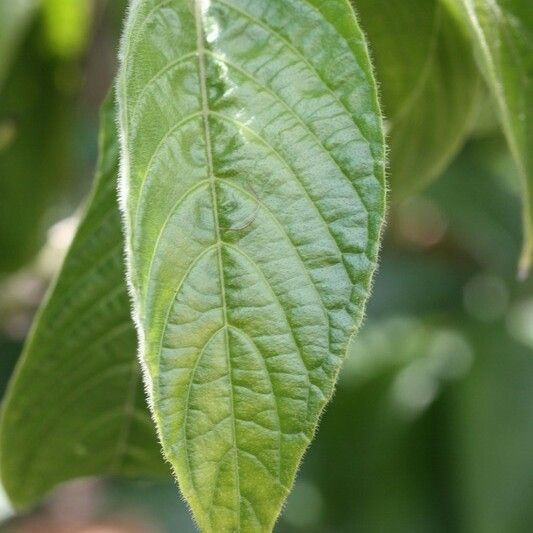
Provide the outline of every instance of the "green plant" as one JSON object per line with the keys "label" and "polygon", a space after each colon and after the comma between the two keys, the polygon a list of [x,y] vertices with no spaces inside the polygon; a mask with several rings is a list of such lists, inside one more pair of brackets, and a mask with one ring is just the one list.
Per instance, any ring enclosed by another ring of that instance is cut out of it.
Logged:
{"label": "green plant", "polygon": [[[165,0],[133,0],[126,23],[115,97],[110,97],[103,109],[99,166],[92,195],[62,269],[39,314],[4,403],[0,434],[1,478],[11,499],[21,507],[36,501],[63,480],[94,474],[165,476],[172,470],[200,528],[204,531],[271,531],[323,410],[331,395],[351,338],[361,322],[376,262],[385,207],[385,128],[389,136],[392,198],[401,197],[438,176],[473,132],[494,97],[505,134],[523,180],[525,244],[519,272],[526,274],[531,259],[530,162],[532,143],[532,14],[526,0],[353,0],[359,21],[347,0]],[[374,59],[387,121],[383,124],[368,48]],[[120,165],[120,209],[115,195]],[[143,373],[134,355],[138,344]],[[156,432],[168,464],[162,461]]]}

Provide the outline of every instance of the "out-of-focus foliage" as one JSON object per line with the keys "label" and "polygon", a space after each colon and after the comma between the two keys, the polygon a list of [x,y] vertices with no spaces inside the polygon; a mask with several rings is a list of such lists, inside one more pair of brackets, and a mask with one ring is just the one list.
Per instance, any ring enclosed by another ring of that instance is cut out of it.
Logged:
{"label": "out-of-focus foliage", "polygon": [[442,173],[462,146],[471,128],[478,109],[481,86],[478,72],[473,60],[469,44],[442,0],[352,0],[359,14],[362,26],[368,37],[380,87],[387,124],[390,149],[390,175],[393,200],[402,197],[422,187]]}
{"label": "out-of-focus foliage", "polygon": [[[524,533],[530,532],[533,524],[533,509],[531,505],[533,498],[533,458],[530,451],[533,441],[533,416],[531,406],[533,402],[533,346],[531,342],[532,306],[531,292],[529,298],[518,297],[511,305],[506,321],[500,320],[489,324],[469,323],[466,328],[479,359],[469,376],[459,387],[454,387],[450,396],[450,439],[453,444],[454,485],[458,488],[455,496],[458,506],[458,514],[463,517],[464,531]],[[529,342],[525,344],[523,334],[529,331]]]}
{"label": "out-of-focus foliage", "polygon": [[[34,2],[14,0],[0,3],[0,24],[5,24],[7,31],[0,30],[0,67],[4,64],[9,75],[0,88],[0,278],[31,261],[45,240],[46,229],[72,209],[71,202],[78,202],[82,192],[86,193],[90,168],[86,168],[88,147],[95,145],[94,139],[80,139],[79,131],[87,127],[88,119],[78,112],[77,101],[85,83],[81,69],[81,58],[88,44],[88,30],[92,23],[92,3],[78,1],[57,3],[52,0]],[[65,13],[62,18],[66,24],[52,26],[50,11]],[[8,71],[11,56],[19,57]],[[15,27],[17,37],[7,39],[7,33],[14,35]],[[103,75],[101,65],[96,77]],[[77,180],[70,179],[75,174],[79,176]],[[62,42],[63,52],[58,47]]]}
{"label": "out-of-focus foliage", "polygon": [[91,14],[94,4],[89,0],[41,0],[44,20],[44,31],[48,46],[50,50],[53,54],[66,59],[76,58],[86,49],[90,26],[92,21]]}
{"label": "out-of-focus foliage", "polygon": [[0,3],[0,89],[16,54],[19,46],[24,37],[27,28],[41,0],[5,0]]}
{"label": "out-of-focus foliage", "polygon": [[38,49],[38,43],[29,38],[21,50],[24,60],[16,62],[0,93],[0,250],[0,275],[13,271],[31,259],[42,244],[47,215],[54,218],[49,209],[60,201],[67,183],[66,176],[72,160],[72,144],[70,140],[73,122],[73,102],[70,96],[64,95],[58,90],[55,76],[57,65],[51,59],[43,59]]}
{"label": "out-of-focus foliage", "polygon": [[[140,372],[136,357],[136,335],[130,316],[122,249],[122,236],[116,191],[118,168],[118,143],[115,131],[115,108],[108,102],[102,117],[101,152],[94,191],[61,271],[38,318],[4,403],[0,431],[0,467],[5,488],[13,502],[20,506],[32,503],[58,484],[76,477],[107,474],[148,475],[167,474],[142,392]],[[41,443],[36,452],[35,442]]]}
{"label": "out-of-focus foliage", "polygon": [[480,67],[498,107],[502,126],[512,154],[516,162],[523,185],[524,225],[524,245],[520,266],[520,272],[523,277],[528,274],[533,258],[533,8],[530,0],[445,0],[454,7],[471,34],[473,44]]}

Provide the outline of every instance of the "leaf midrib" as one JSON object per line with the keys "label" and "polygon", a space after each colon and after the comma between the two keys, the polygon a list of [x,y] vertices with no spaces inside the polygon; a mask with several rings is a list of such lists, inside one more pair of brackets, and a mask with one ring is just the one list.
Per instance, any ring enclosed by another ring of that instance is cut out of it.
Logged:
{"label": "leaf midrib", "polygon": [[194,13],[196,25],[198,68],[202,110],[202,117],[204,133],[205,147],[208,169],[208,173],[211,183],[211,193],[214,219],[217,241],[217,252],[221,301],[223,313],[223,323],[228,374],[232,424],[231,422],[234,455],[235,495],[237,506],[236,516],[237,524],[237,531],[241,530],[240,508],[241,504],[239,464],[235,420],[235,406],[233,390],[232,369],[230,357],[228,323],[224,273],[222,255],[222,244],[218,208],[218,201],[216,189],[216,177],[214,172],[211,137],[209,125],[209,106],[206,80],[207,76],[205,60],[205,35],[201,0],[194,0]]}
{"label": "leaf midrib", "polygon": [[[231,251],[232,247],[230,243],[226,241],[227,237],[225,231],[229,229],[220,224],[224,221],[225,213],[224,208],[221,202],[221,196],[226,185],[234,188],[238,190],[246,196],[251,196],[244,189],[240,188],[231,180],[227,180],[222,176],[217,175],[218,168],[214,168],[217,163],[217,156],[215,151],[216,141],[216,132],[214,119],[212,117],[217,116],[221,119],[233,121],[238,126],[242,127],[246,125],[238,124],[234,117],[228,117],[209,108],[215,103],[209,98],[211,76],[217,76],[211,72],[212,65],[210,57],[220,61],[228,60],[216,57],[216,54],[209,50],[210,44],[206,34],[211,22],[210,18],[212,13],[208,11],[207,2],[200,0],[188,0],[189,13],[185,16],[190,22],[192,27],[192,20],[188,18],[193,15],[195,19],[194,23],[196,28],[196,51],[188,53],[186,59],[191,59],[191,64],[187,65],[188,70],[191,66],[197,67],[198,83],[197,89],[201,98],[201,106],[199,100],[196,105],[198,120],[199,123],[201,117],[204,133],[200,133],[200,137],[204,137],[205,147],[205,157],[204,180],[202,185],[205,185],[205,190],[202,186],[203,193],[210,193],[213,212],[212,215],[215,226],[211,231],[210,246],[207,247],[201,255],[203,257],[208,250],[216,251],[218,256],[218,263],[220,290],[220,295],[216,295],[222,306],[223,319],[219,319],[220,331],[224,331],[225,337],[227,365],[227,376],[224,378],[229,381],[229,391],[227,391],[227,401],[231,401],[231,406],[228,405],[228,410],[231,414],[232,418],[233,434],[233,444],[227,452],[235,454],[235,459],[230,468],[234,466],[236,483],[231,483],[235,486],[233,488],[227,487],[228,491],[235,489],[236,495],[236,508],[233,512],[233,523],[236,531],[240,531],[246,519],[246,512],[248,501],[245,493],[241,495],[240,479],[239,473],[245,474],[243,461],[246,451],[238,448],[238,437],[241,435],[237,431],[239,420],[236,416],[236,406],[235,401],[238,396],[238,388],[236,382],[234,390],[232,380],[238,376],[235,374],[236,368],[232,370],[232,363],[236,362],[231,360],[229,346],[234,338],[233,331],[238,335],[242,335],[242,340],[247,339],[247,335],[245,331],[241,330],[233,325],[232,309],[227,307],[228,302],[231,303],[231,293],[229,288],[225,284],[226,279],[229,275],[228,264],[232,264],[227,254],[232,258]],[[333,90],[329,85],[328,80],[323,78],[323,72],[319,71],[307,58],[303,56],[301,51],[295,48],[294,46],[286,36],[279,33],[279,27],[274,29],[268,26],[248,13],[243,12],[236,7],[227,2],[220,1],[220,4],[237,11],[248,18],[252,22],[259,25],[282,41],[286,46],[290,48],[290,52],[297,54],[298,58],[309,67],[320,82],[326,91],[330,93],[341,107],[352,122],[359,135],[357,141],[365,141],[369,146],[372,153],[374,152],[372,143],[367,139],[363,133],[366,129],[363,123],[360,128],[353,113],[349,112],[343,100]],[[270,87],[264,87],[264,90],[286,109],[310,135],[324,153],[339,170],[342,177],[348,181],[356,196],[358,196],[362,206],[361,212],[365,212],[368,219],[370,210],[365,203],[366,198],[361,192],[360,188],[355,186],[351,178],[351,175],[343,164],[336,159],[335,153],[331,153],[325,146],[323,141],[314,129],[312,125],[309,124],[297,113]],[[309,286],[314,290],[327,320],[330,316],[320,292],[314,281],[314,277],[307,268],[308,264],[304,260],[297,245],[292,241],[290,233],[288,233],[284,223],[279,220],[269,206],[262,204],[256,197],[254,199],[258,204],[258,209],[262,207],[268,215],[272,218],[272,222],[278,225],[285,239],[294,247],[295,253],[295,259],[299,260],[304,268],[303,270],[309,279]],[[141,90],[140,96],[137,97],[137,102],[134,102],[129,111],[133,111],[133,117],[131,122],[128,118],[128,104],[123,109],[122,120],[126,119],[127,124],[123,125],[123,133],[127,132],[127,126],[136,122],[136,117],[143,104],[144,95],[148,92],[147,86],[151,86],[161,73],[169,70],[179,62],[181,62],[185,59],[182,57],[164,66],[161,70],[151,77],[147,84]],[[142,295],[146,295],[149,291],[151,286],[151,280],[156,283],[157,279],[152,280],[152,262],[153,258],[157,253],[159,240],[162,236],[160,233],[148,264],[148,271],[143,267],[143,272],[146,277],[144,281],[148,284],[143,289],[139,289],[137,296],[140,300],[141,305],[143,300]],[[137,198],[133,197],[131,202],[130,217],[126,217],[126,223],[130,221],[134,227],[142,216],[137,209],[143,200],[143,187],[145,183],[143,178],[141,185]],[[265,139],[259,134],[248,127],[247,131],[256,135],[262,142],[267,144],[273,155],[276,155],[281,165],[285,166],[289,173],[295,180],[300,181],[298,176],[295,170],[274,147],[268,144],[268,139]],[[316,194],[309,195],[305,189],[302,194],[306,193],[310,201],[310,208],[314,208],[324,225],[326,230],[330,229],[327,223],[331,222],[330,217],[326,221],[315,201],[320,197]],[[201,495],[192,482],[190,488],[195,500],[208,514],[213,512],[212,505],[207,502],[203,503],[197,499]],[[341,244],[337,235],[333,234],[329,231],[334,244],[337,248],[341,258],[344,263],[344,253],[348,253]],[[261,80],[254,79],[253,75],[245,71],[237,65],[231,65],[240,72],[250,78],[258,85],[263,86]],[[163,342],[164,335],[164,331],[168,322],[168,316],[171,311],[172,303],[166,310],[166,300],[164,306],[167,313],[165,320],[163,322],[161,340]],[[191,382],[188,389],[187,400],[194,380],[194,374],[196,369],[200,363],[201,355],[196,359],[192,373]],[[265,375],[270,381],[272,392],[275,400],[277,401],[277,397],[274,393],[270,371],[265,366]],[[193,265],[189,265],[187,271],[178,284],[178,292],[182,282],[187,279],[187,275],[191,270],[197,261],[193,261]],[[279,299],[277,290],[273,290],[273,296],[281,308],[282,311],[286,311],[283,303]],[[255,265],[255,261],[250,259],[250,263],[254,264],[257,270],[257,275],[266,276],[260,266]],[[157,11],[158,6],[162,6],[168,4],[168,0],[159,3],[149,11],[149,14]],[[258,518],[254,506],[250,504],[250,512],[254,513],[259,524],[264,522]],[[344,269],[349,280],[353,282],[346,264],[344,264]],[[296,352],[301,353],[301,347],[295,339],[295,344]],[[152,354],[156,360],[161,357],[163,351],[159,350],[159,353]],[[368,244],[365,244],[364,249],[360,252],[369,255]],[[234,247],[236,252],[244,256],[246,254],[238,247]],[[331,350],[331,338],[330,341],[330,352],[335,356],[340,357],[336,350]],[[136,43],[134,39],[128,41],[128,45],[125,56],[128,56],[127,51],[132,43]],[[167,215],[167,221],[175,211],[173,207]],[[187,48],[195,46],[193,36],[192,43],[189,41]],[[293,334],[291,324],[287,324],[289,332]],[[230,437],[231,430],[229,428],[225,438]],[[155,418],[159,419],[159,413],[155,412]],[[162,420],[157,420],[158,424],[162,426]],[[374,166],[374,171],[368,171],[375,175],[376,170]],[[128,57],[124,57],[124,64],[126,64]],[[124,98],[126,98],[126,89],[124,86]],[[203,345],[202,351],[205,351],[207,345]],[[260,357],[262,363],[265,364],[265,359]],[[257,349],[257,354],[261,356],[261,351]],[[277,211],[277,204],[274,204],[274,210]],[[163,213],[159,222],[166,216]],[[142,23],[143,27],[146,23],[146,18]],[[288,487],[284,486],[283,488],[288,492]],[[210,260],[214,260],[214,252]],[[315,385],[320,392],[323,391],[316,385]],[[267,285],[270,286],[269,280],[267,279]],[[159,386],[154,384],[155,390]],[[308,438],[308,431],[304,436]],[[143,170],[149,171],[150,164],[148,168]],[[131,140],[126,134],[127,140]],[[280,438],[282,434],[280,426],[280,435]],[[192,473],[189,465],[189,473]],[[131,213],[134,216],[132,221]],[[159,337],[159,330],[156,335]],[[305,368],[305,361],[302,361]],[[354,253],[350,248],[350,253]],[[256,345],[252,341],[251,345]],[[224,189],[221,188],[224,183]],[[154,376],[157,382],[157,376]],[[184,416],[187,417],[187,411]],[[256,460],[260,459],[254,456]],[[276,214],[280,215],[281,211]],[[131,247],[129,252],[132,253]],[[209,128],[213,125],[213,129]],[[171,301],[175,301],[174,297]]]}

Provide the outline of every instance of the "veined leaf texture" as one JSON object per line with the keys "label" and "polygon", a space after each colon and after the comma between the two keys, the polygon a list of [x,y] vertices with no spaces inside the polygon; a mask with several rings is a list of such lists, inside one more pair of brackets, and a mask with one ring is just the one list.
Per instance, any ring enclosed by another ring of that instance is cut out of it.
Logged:
{"label": "veined leaf texture", "polygon": [[123,41],[118,88],[122,150],[121,203],[126,227],[129,276],[150,404],[167,460],[171,461],[183,493],[202,531],[270,531],[291,487],[302,456],[313,435],[322,409],[330,398],[350,338],[361,321],[376,261],[385,202],[383,130],[366,44],[348,1],[296,0],[137,0],[132,3]]}

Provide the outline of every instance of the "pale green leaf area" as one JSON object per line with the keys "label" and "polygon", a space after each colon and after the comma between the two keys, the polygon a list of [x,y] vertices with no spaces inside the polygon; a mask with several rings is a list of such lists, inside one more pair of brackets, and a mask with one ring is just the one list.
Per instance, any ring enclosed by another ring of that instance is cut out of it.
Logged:
{"label": "pale green leaf area", "polygon": [[482,87],[468,41],[448,9],[441,0],[352,0],[360,17],[361,25],[367,36],[375,65],[387,124],[390,153],[390,174],[392,199],[401,199],[426,185],[444,171],[463,145],[476,117]]}
{"label": "pale green leaf area", "polygon": [[118,90],[122,144],[122,207],[126,223],[131,282],[150,402],[166,457],[171,461],[182,491],[202,531],[270,531],[292,484],[301,458],[313,435],[321,412],[330,398],[350,338],[361,321],[377,256],[384,209],[384,140],[378,103],[366,46],[348,0],[293,0],[139,0],[132,3],[124,37]]}
{"label": "pale green leaf area", "polygon": [[2,0],[0,3],[0,89],[3,82],[27,26],[30,22],[33,15],[40,3],[40,0]]}
{"label": "pale green leaf area", "polygon": [[101,156],[94,190],[87,209],[59,276],[37,318],[3,405],[3,413],[0,428],[0,464],[2,483],[14,505],[21,506],[34,502],[60,483],[76,477],[104,474],[164,474],[168,469],[163,463],[140,383],[140,372],[136,358],[136,334],[129,315],[129,304],[124,274],[120,219],[116,196],[118,153],[113,110],[107,108],[104,129],[100,144]]}
{"label": "pale green leaf area", "polygon": [[533,7],[530,0],[445,0],[452,5],[470,31],[476,52],[479,65],[490,88],[498,108],[502,126],[512,153],[522,178],[524,193],[524,246],[519,269],[522,276],[526,276],[530,269],[533,256]]}

